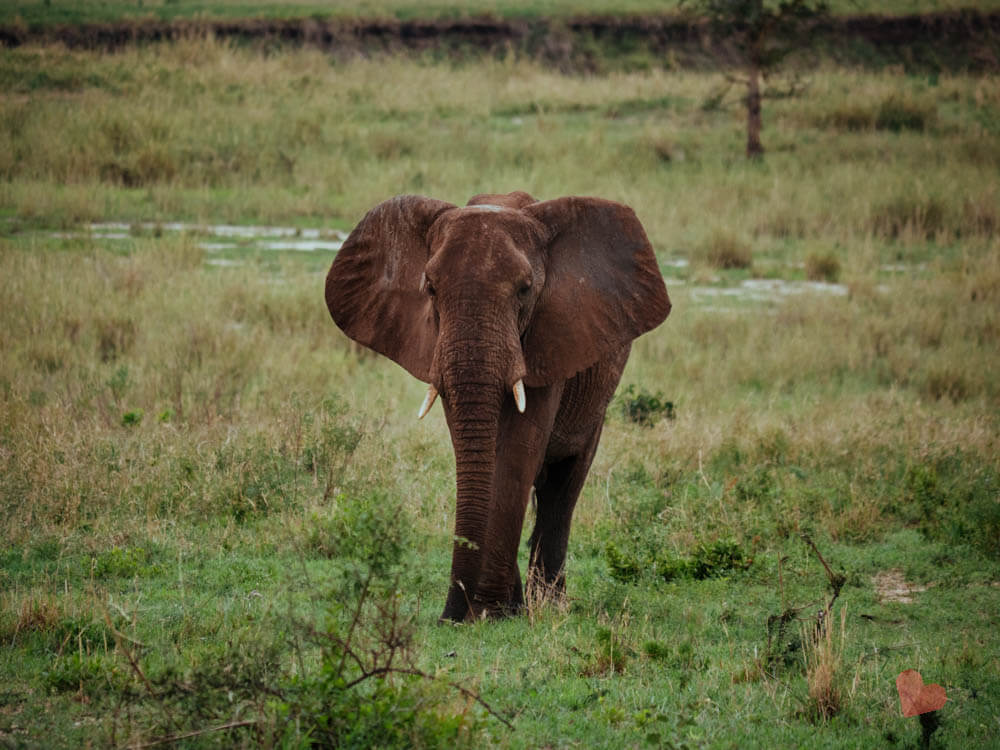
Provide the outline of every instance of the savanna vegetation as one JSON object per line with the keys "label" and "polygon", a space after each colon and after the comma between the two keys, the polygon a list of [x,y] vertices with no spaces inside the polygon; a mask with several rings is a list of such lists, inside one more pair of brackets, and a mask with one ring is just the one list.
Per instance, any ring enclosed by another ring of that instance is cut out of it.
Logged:
{"label": "savanna vegetation", "polygon": [[[993,742],[1000,708],[1000,240],[1000,91],[995,76],[817,68],[800,94],[764,99],[765,159],[744,159],[744,106],[718,74],[660,70],[567,76],[517,58],[455,62],[408,58],[338,61],[309,49],[268,54],[203,37],[103,54],[36,45],[0,52],[0,744],[13,747],[143,746],[163,740],[184,746],[339,747],[916,747],[921,728],[900,715],[894,677],[910,667],[948,691],[931,746],[980,748]],[[451,552],[454,462],[441,410],[415,421],[424,387],[390,362],[358,350],[337,332],[324,309],[321,285],[333,252],[267,244],[261,224],[334,241],[380,199],[411,191],[461,203],[474,193],[517,189],[545,198],[590,193],[633,205],[658,252],[675,308],[665,324],[636,343],[575,519],[565,603],[530,597],[526,617],[454,627],[437,625]],[[218,223],[247,227],[219,242]]]}

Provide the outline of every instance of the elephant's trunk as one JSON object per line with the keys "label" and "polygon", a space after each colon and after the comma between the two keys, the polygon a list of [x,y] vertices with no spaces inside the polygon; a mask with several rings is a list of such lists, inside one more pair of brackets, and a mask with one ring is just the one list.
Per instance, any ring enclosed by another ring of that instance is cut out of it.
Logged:
{"label": "elephant's trunk", "polygon": [[509,358],[499,351],[495,341],[480,327],[473,336],[456,341],[445,337],[437,352],[438,386],[452,440],[456,463],[456,483],[457,503],[451,584],[442,619],[464,620],[475,597],[490,512],[494,499],[497,439],[499,419],[505,398],[512,398],[507,374],[510,368]]}
{"label": "elephant's trunk", "polygon": [[451,580],[451,584],[442,618],[460,621],[464,619],[475,596],[481,565],[481,555],[486,543],[486,531],[493,499],[496,452],[497,428],[503,392],[495,384],[469,383],[458,387],[452,386],[443,392],[442,399],[455,453],[457,502]]}

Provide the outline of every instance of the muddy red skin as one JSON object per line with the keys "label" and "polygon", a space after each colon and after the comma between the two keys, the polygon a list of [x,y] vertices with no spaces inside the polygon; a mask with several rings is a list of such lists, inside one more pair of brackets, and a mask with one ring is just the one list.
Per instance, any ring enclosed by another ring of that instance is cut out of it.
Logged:
{"label": "muddy red skin", "polygon": [[524,602],[516,551],[532,486],[536,489],[537,513],[530,544],[528,579],[546,583],[551,593],[565,590],[564,567],[572,514],[599,441],[606,409],[619,380],[634,338],[662,323],[671,304],[645,231],[629,207],[601,199],[570,197],[538,202],[524,192],[475,196],[465,208],[419,196],[398,196],[374,207],[352,232],[331,267],[326,280],[326,303],[335,322],[353,339],[389,357],[440,394],[456,457],[457,511],[450,586],[441,618],[455,621],[517,612]]}

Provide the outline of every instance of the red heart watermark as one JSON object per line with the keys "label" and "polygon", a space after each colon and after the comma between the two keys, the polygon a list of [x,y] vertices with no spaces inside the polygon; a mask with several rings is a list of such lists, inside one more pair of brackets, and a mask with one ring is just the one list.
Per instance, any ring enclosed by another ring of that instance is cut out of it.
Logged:
{"label": "red heart watermark", "polygon": [[910,717],[941,709],[947,700],[944,688],[937,684],[924,684],[922,677],[916,670],[908,669],[899,674],[896,680],[896,684],[900,699],[902,712],[905,717]]}

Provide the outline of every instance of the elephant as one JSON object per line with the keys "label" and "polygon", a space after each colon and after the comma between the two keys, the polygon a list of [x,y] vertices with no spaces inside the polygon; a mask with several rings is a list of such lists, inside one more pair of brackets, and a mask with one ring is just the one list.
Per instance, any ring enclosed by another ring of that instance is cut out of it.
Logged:
{"label": "elephant", "polygon": [[456,460],[456,514],[449,588],[440,622],[512,615],[523,609],[524,598],[517,556],[526,510],[534,492],[536,520],[529,544],[528,585],[542,585],[543,596],[564,596],[566,555],[572,514],[598,446],[606,412],[629,356],[632,340],[664,322],[672,306],[651,245],[633,210],[619,203],[592,197],[566,197],[541,201],[519,192],[476,195],[464,207],[418,195],[398,195],[371,208],[345,241],[326,276],[325,299],[333,321],[352,339],[392,359],[430,387],[417,415],[422,419],[439,395]]}

